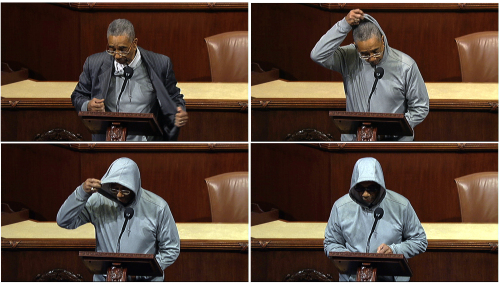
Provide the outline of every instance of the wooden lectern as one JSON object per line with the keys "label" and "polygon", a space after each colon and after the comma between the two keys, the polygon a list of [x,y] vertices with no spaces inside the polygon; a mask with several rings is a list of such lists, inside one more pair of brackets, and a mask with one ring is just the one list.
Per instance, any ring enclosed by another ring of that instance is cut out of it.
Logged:
{"label": "wooden lectern", "polygon": [[377,135],[413,136],[412,129],[405,117],[404,114],[380,113],[353,112],[335,111],[330,111],[329,116],[333,118],[334,123],[339,130],[341,134],[357,134],[357,141],[376,141]]}
{"label": "wooden lectern", "polygon": [[108,112],[81,111],[77,114],[82,120],[87,129],[93,134],[106,134],[106,141],[126,141],[127,134],[129,135],[161,136],[163,133],[153,113],[130,113]]}
{"label": "wooden lectern", "polygon": [[86,251],[80,251],[78,255],[82,258],[85,265],[93,274],[107,274],[106,282],[125,282],[128,276],[162,276],[163,272],[156,259],[154,254],[142,254],[120,253],[90,252]]}
{"label": "wooden lectern", "polygon": [[351,275],[356,274],[357,278],[356,281],[367,282],[377,281],[377,276],[412,276],[412,272],[403,254],[389,254],[367,253],[339,252],[330,252],[328,256],[333,262],[339,273]]}

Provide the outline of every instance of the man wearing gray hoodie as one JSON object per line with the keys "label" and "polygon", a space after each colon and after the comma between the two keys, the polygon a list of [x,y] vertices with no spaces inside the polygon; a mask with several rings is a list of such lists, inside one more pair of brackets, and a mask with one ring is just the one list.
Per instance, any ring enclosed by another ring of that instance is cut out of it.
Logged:
{"label": "man wearing gray hoodie", "polygon": [[[331,252],[349,252],[395,254],[402,254],[408,259],[418,254],[425,252],[428,244],[425,232],[417,216],[408,199],[393,191],[386,189],[382,168],[379,162],[373,158],[361,158],[355,164],[351,180],[349,192],[334,203],[325,232],[324,249],[326,256]],[[368,240],[375,220],[374,213],[377,208],[383,209],[383,216],[378,222],[369,242]],[[378,276],[380,281],[409,281],[409,277]],[[356,281],[356,275],[340,274],[339,281]]]}
{"label": "man wearing gray hoodie", "polygon": [[[60,227],[74,229],[89,222],[94,225],[96,238],[96,252],[125,253],[154,254],[162,270],[174,263],[180,253],[180,241],[176,224],[166,201],[159,196],[141,187],[141,181],[139,169],[136,163],[128,158],[119,158],[113,162],[101,180],[89,178],[70,195],[61,207],[57,215],[57,222]],[[163,277],[143,277],[136,277],[135,279],[145,281],[163,281]],[[132,208],[132,217],[128,220],[125,231],[121,233],[125,220],[125,211],[130,212]],[[105,277],[101,275],[94,275],[94,281],[106,281]]]}
{"label": "man wearing gray hoodie", "polygon": [[[311,52],[311,59],[324,67],[341,73],[343,77],[344,89],[346,96],[346,111],[354,112],[395,113],[404,114],[412,129],[424,120],[429,111],[429,98],[425,84],[415,61],[407,55],[389,46],[387,38],[376,20],[358,8],[349,12],[347,16],[338,22],[320,39]],[[378,140],[389,140],[412,141],[414,136],[379,136]],[[344,39],[352,29],[355,43],[340,47]],[[375,87],[375,70],[378,66],[385,71]],[[355,141],[357,137],[353,134],[342,134],[341,141]]]}

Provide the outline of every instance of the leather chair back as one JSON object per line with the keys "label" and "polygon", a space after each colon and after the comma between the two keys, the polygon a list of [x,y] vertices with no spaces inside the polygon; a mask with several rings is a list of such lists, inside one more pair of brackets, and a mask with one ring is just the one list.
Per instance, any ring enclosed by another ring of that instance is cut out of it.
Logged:
{"label": "leather chair back", "polygon": [[455,39],[458,48],[462,78],[462,82],[498,82],[498,31],[488,31],[469,34]]}
{"label": "leather chair back", "polygon": [[205,179],[208,189],[212,218],[212,222],[231,222],[248,223],[248,172],[232,172],[218,175]]}
{"label": "leather chair back", "polygon": [[457,185],[461,210],[462,222],[483,222],[498,223],[498,172],[482,172],[468,175],[454,179]]}
{"label": "leather chair back", "polygon": [[248,82],[248,31],[235,31],[215,35],[205,38],[208,50],[210,63],[212,82]]}

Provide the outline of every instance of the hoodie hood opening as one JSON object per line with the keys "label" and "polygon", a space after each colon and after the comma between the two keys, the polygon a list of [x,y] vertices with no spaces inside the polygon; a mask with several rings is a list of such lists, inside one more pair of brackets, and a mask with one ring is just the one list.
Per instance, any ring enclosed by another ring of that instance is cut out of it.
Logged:
{"label": "hoodie hood opening", "polygon": [[[353,170],[349,192],[349,196],[357,203],[364,208],[373,209],[378,206],[385,196],[386,192],[384,177],[381,165],[375,158],[368,157],[359,159],[356,163]],[[363,182],[374,182],[380,186],[380,190],[374,200],[370,203],[365,202],[362,198],[360,194],[355,190],[355,186],[359,183]]]}
{"label": "hoodie hood opening", "polygon": [[99,192],[107,198],[121,205],[125,205],[117,199],[116,195],[111,193],[111,184],[119,184],[125,187],[130,190],[134,194],[131,200],[126,206],[131,206],[135,204],[138,199],[140,195],[141,185],[140,171],[136,163],[132,160],[128,158],[123,157],[116,160],[111,164],[107,171],[101,179],[101,183],[103,192]]}

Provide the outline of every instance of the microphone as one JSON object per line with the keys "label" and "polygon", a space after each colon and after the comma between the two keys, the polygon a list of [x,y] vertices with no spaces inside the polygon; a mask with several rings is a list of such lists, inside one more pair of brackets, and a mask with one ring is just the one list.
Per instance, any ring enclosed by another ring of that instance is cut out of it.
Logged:
{"label": "microphone", "polygon": [[134,71],[131,67],[127,65],[128,66],[124,67],[124,76],[125,80],[122,86],[121,91],[118,98],[117,105],[117,110],[119,113],[119,110],[120,100],[123,92],[128,81],[133,75]]}
{"label": "microphone", "polygon": [[382,208],[378,207],[374,212],[374,216],[375,220],[370,234],[368,239],[366,249],[366,253],[369,253],[369,248],[371,237],[374,231],[378,221],[379,220],[383,217],[384,213],[384,211]]}
{"label": "microphone", "polygon": [[117,252],[120,252],[120,241],[123,233],[126,227],[128,220],[129,220],[133,217],[134,213],[134,210],[131,208],[126,208],[124,213],[125,221],[123,226],[122,229],[121,233],[120,233],[117,245]]}
{"label": "microphone", "polygon": [[381,67],[377,67],[374,72],[375,81],[370,94],[369,96],[368,103],[368,112],[370,112],[370,104],[372,95],[375,89],[378,82],[378,80],[382,78],[384,74],[384,69]]}

